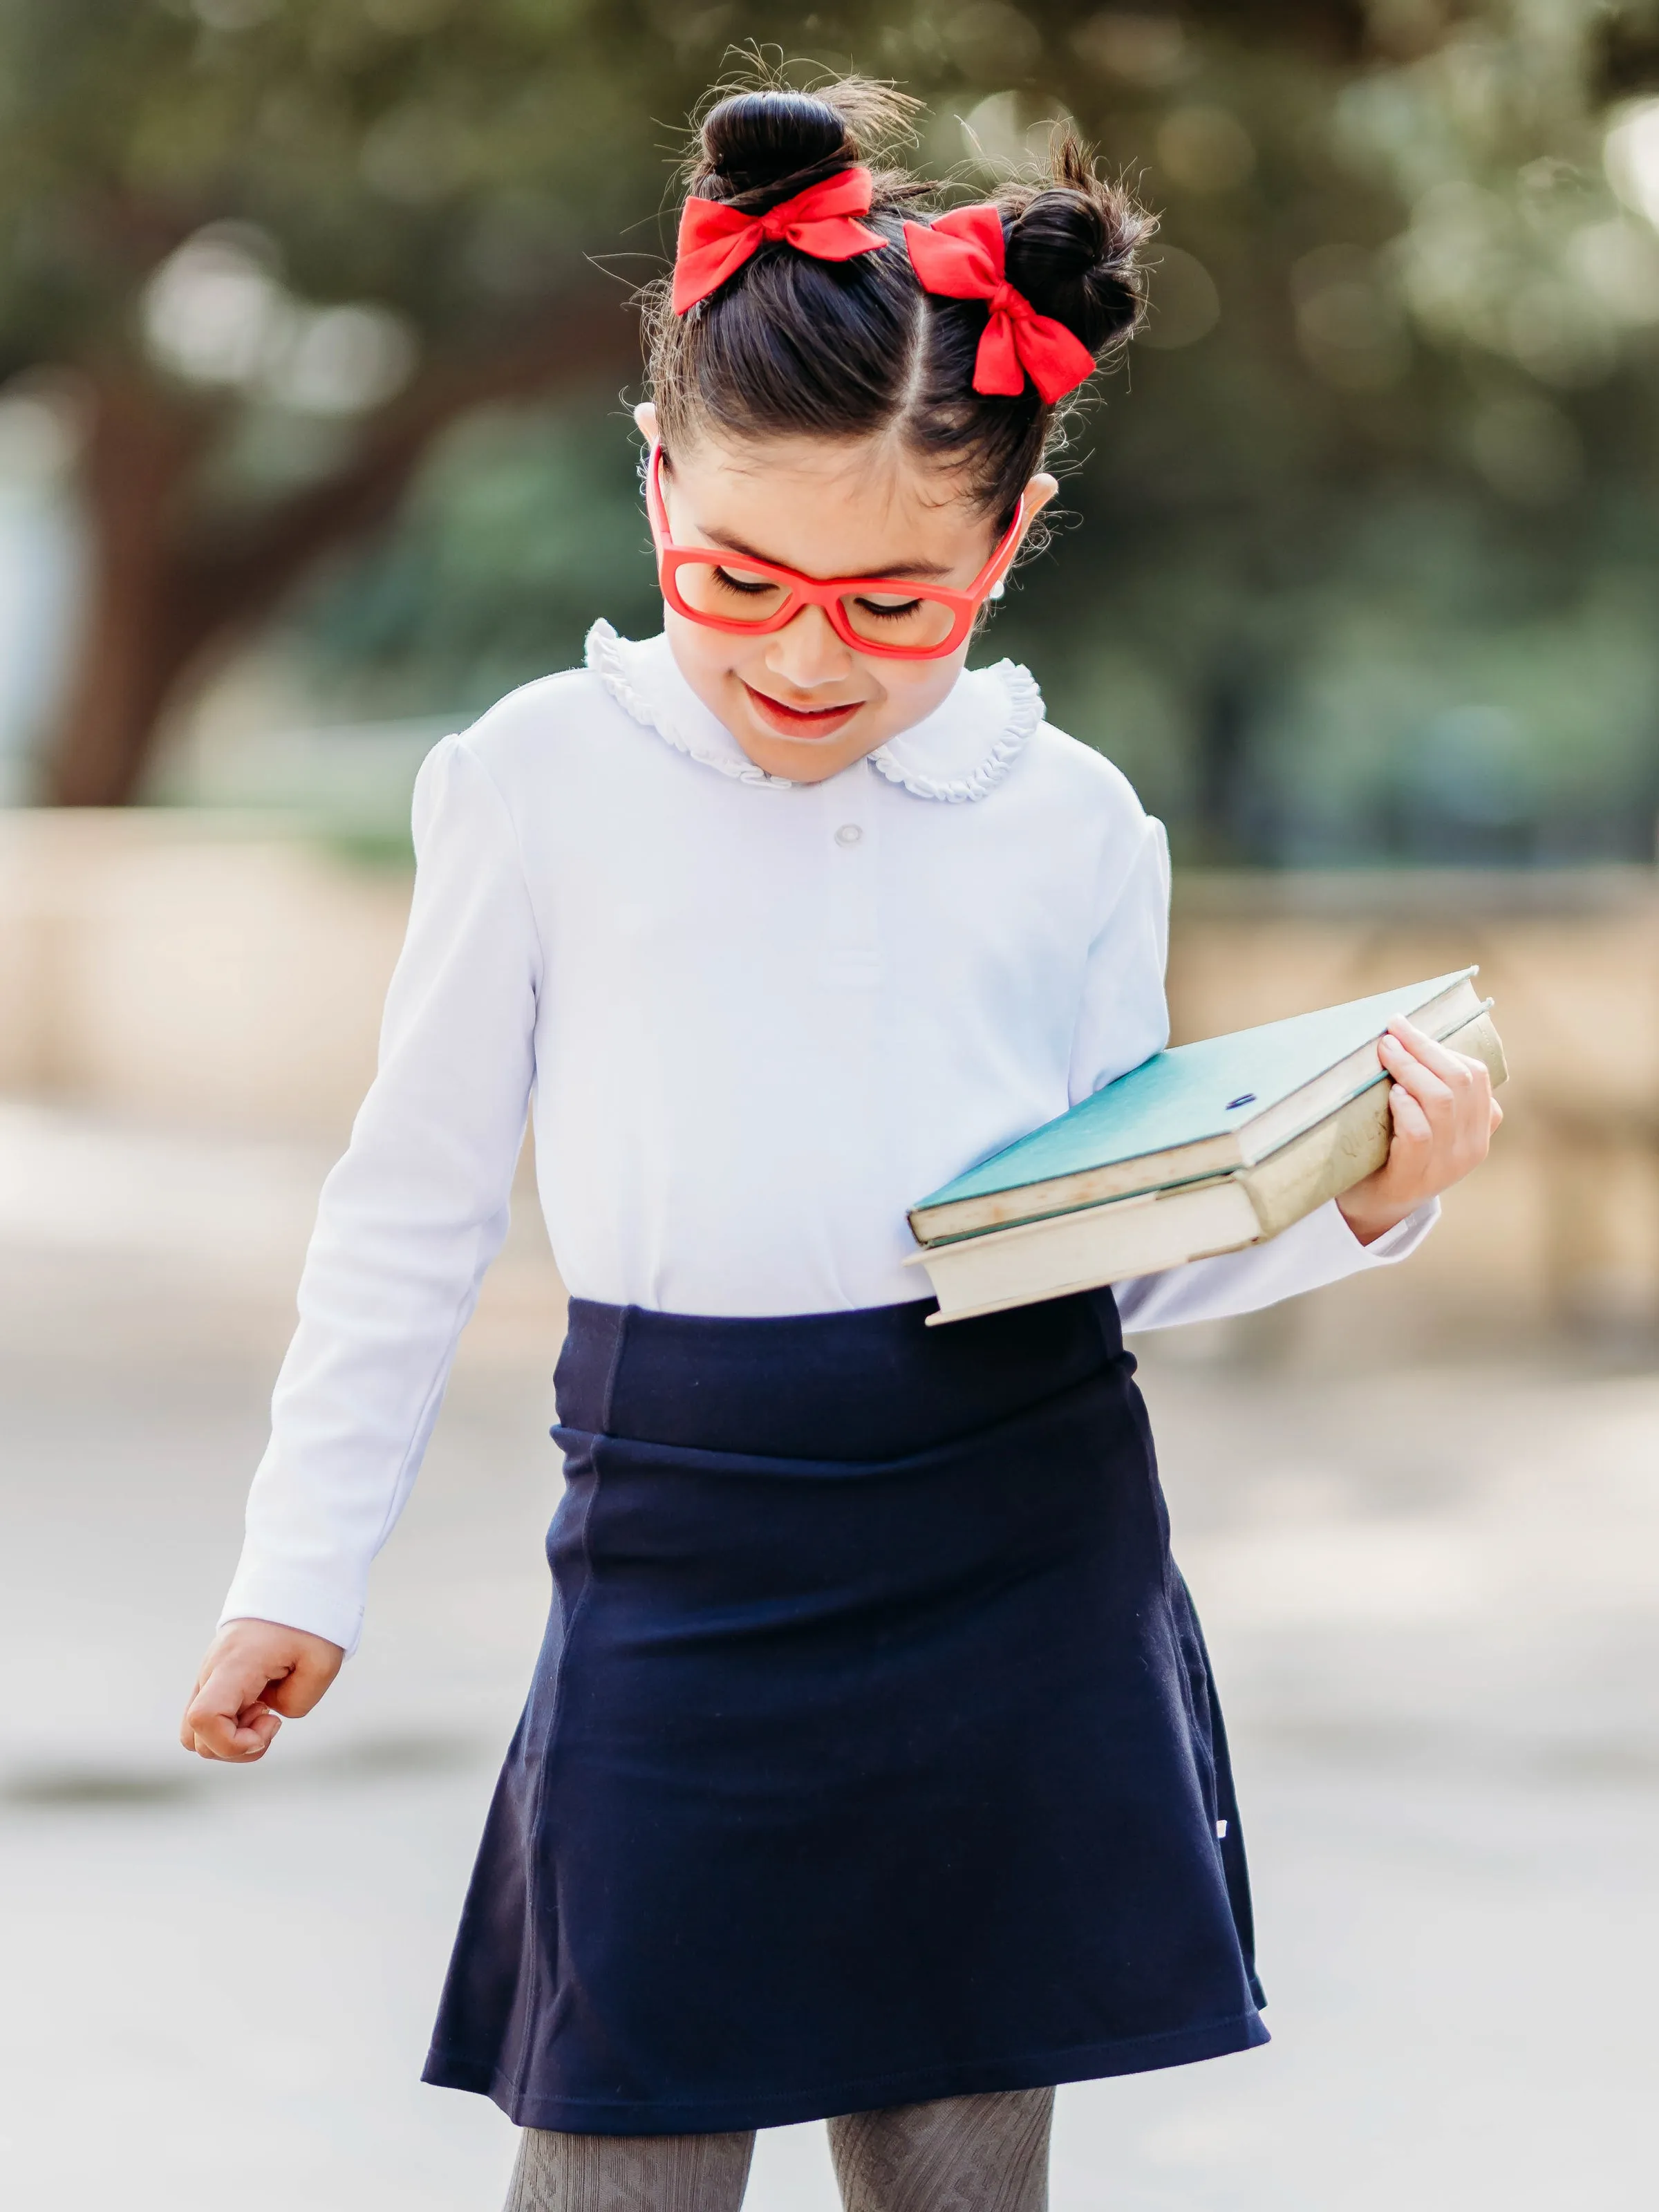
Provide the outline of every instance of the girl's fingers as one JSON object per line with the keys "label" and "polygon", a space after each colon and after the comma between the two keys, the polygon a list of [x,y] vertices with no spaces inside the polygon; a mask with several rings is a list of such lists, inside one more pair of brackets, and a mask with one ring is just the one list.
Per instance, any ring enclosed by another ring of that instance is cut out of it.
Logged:
{"label": "girl's fingers", "polygon": [[264,1756],[281,1724],[279,1717],[267,1714],[251,1724],[227,1722],[222,1726],[206,1728],[196,1735],[192,1747],[202,1759],[246,1764]]}
{"label": "girl's fingers", "polygon": [[1413,1056],[1452,1087],[1481,1064],[1437,1041],[1404,1018],[1397,1018],[1389,1024],[1389,1034],[1405,1045]]}
{"label": "girl's fingers", "polygon": [[1416,1153],[1426,1154],[1432,1147],[1435,1134],[1430,1119],[1419,1098],[1403,1083],[1396,1082],[1391,1091],[1389,1103],[1393,1123],[1393,1141],[1389,1165],[1395,1165],[1395,1152],[1399,1151],[1408,1156]]}
{"label": "girl's fingers", "polygon": [[1399,1037],[1389,1033],[1379,1042],[1379,1055],[1388,1073],[1432,1115],[1450,1113],[1454,1102],[1455,1077],[1446,1078],[1432,1068]]}
{"label": "girl's fingers", "polygon": [[1396,1021],[1379,1042],[1379,1057],[1393,1081],[1389,1097],[1395,1137],[1383,1172],[1392,1192],[1425,1198],[1458,1181],[1480,1163],[1503,1115],[1492,1094],[1490,1075],[1483,1063],[1436,1042],[1408,1023]]}
{"label": "girl's fingers", "polygon": [[223,1716],[203,1717],[200,1723],[191,1723],[192,1747],[198,1756],[205,1759],[234,1759],[245,1755],[246,1747],[252,1739],[246,1735],[240,1742],[237,1723],[232,1718]]}
{"label": "girl's fingers", "polygon": [[1383,1063],[1398,1085],[1411,1090],[1423,1105],[1441,1143],[1444,1182],[1458,1180],[1484,1158],[1496,1123],[1490,1074],[1482,1062],[1425,1041],[1437,1056],[1434,1067],[1392,1035],[1383,1040]]}
{"label": "girl's fingers", "polygon": [[210,1647],[180,1729],[180,1743],[203,1758],[247,1762],[262,1757],[281,1727],[283,1717],[298,1717],[315,1705],[333,1680],[345,1655],[343,1647],[309,1633],[253,1618],[228,1622]]}
{"label": "girl's fingers", "polygon": [[1397,1182],[1408,1167],[1413,1176],[1427,1176],[1436,1152],[1449,1152],[1455,1143],[1457,1113],[1455,1095],[1441,1079],[1396,1044],[1384,1058],[1392,1081],[1390,1098],[1396,1141],[1387,1168]]}
{"label": "girl's fingers", "polygon": [[238,1717],[237,1738],[239,1741],[246,1741],[257,1744],[260,1753],[269,1747],[283,1724],[281,1717],[262,1704],[254,1706]]}
{"label": "girl's fingers", "polygon": [[300,1665],[264,1686],[263,1701],[273,1711],[289,1717],[301,1717],[313,1709],[328,1686],[327,1679],[319,1679],[317,1670]]}
{"label": "girl's fingers", "polygon": [[222,1664],[211,1668],[187,1708],[180,1740],[203,1757],[243,1760],[261,1755],[281,1723],[263,1701],[265,1682],[249,1680],[246,1669]]}

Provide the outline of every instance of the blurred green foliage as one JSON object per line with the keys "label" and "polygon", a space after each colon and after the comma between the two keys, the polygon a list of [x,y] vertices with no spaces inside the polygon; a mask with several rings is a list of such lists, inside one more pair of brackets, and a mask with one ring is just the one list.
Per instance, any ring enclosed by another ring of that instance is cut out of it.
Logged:
{"label": "blurred green foliage", "polygon": [[0,363],[142,352],[142,294],[166,255],[208,222],[241,224],[301,298],[379,301],[410,320],[433,351],[475,350],[510,334],[660,196],[661,115],[676,113],[693,78],[641,0],[0,0]]}
{"label": "blurred green foliage", "polygon": [[368,553],[324,574],[296,614],[296,641],[329,692],[365,715],[425,714],[436,705],[474,714],[519,683],[580,659],[586,628],[602,613],[626,634],[648,635],[662,621],[643,511],[637,496],[638,437],[614,392],[595,386],[555,409],[479,412],[444,439],[413,488],[398,526]]}
{"label": "blurred green foliage", "polygon": [[[993,166],[1030,158],[1057,115],[1072,114],[1163,214],[1150,331],[1066,458],[1071,526],[1012,592],[986,645],[1030,659],[1058,721],[1121,760],[1191,857],[1258,862],[1651,858],[1659,784],[1659,0],[1140,0],[1123,9],[1042,0],[890,0],[886,6],[676,6],[645,0],[0,0],[0,85],[12,88],[0,149],[0,359],[15,366],[141,344],[145,286],[204,223],[242,223],[297,301],[375,303],[404,328],[425,374],[500,345],[605,266],[620,310],[628,283],[659,266],[680,118],[738,40],[769,40],[811,65],[890,73],[930,100],[920,163],[971,190]],[[286,621],[349,714],[477,708],[511,683],[570,660],[596,614],[638,630],[656,620],[620,378],[599,370],[540,409],[492,410],[441,437],[390,533],[315,575]],[[344,432],[282,394],[280,374],[242,391],[214,482],[256,501]]]}
{"label": "blurred green foliage", "polygon": [[[1474,863],[1651,856],[1659,794],[1659,239],[1630,179],[1622,201],[1607,179],[1607,136],[1659,80],[1645,8],[1430,4],[1208,10],[937,8],[912,26],[908,70],[894,34],[854,58],[939,78],[922,25],[949,43],[923,153],[932,167],[972,183],[981,164],[1028,155],[1055,113],[1073,112],[1164,214],[1152,338],[1074,442],[1066,491],[1075,523],[1024,577],[985,643],[1032,661],[1057,720],[1121,761],[1190,857],[1270,863],[1412,860]],[[500,419],[439,456],[392,543],[334,579],[310,607],[305,630],[335,672],[390,702],[481,704],[505,683],[570,659],[594,614],[639,627],[654,621],[624,424],[612,393],[598,390],[546,416]]]}

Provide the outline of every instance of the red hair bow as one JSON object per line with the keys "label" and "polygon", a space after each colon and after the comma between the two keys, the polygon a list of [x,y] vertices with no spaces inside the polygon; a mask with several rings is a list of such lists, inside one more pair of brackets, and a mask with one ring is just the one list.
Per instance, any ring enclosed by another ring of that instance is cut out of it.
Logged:
{"label": "red hair bow", "polygon": [[782,240],[813,258],[838,262],[885,246],[888,240],[853,217],[869,213],[873,182],[870,170],[855,165],[789,198],[758,217],[744,214],[726,204],[692,196],[685,203],[680,221],[672,299],[672,311],[679,315],[717,289],[765,242]]}
{"label": "red hair bow", "polygon": [[990,312],[977,351],[972,387],[980,393],[1012,396],[1023,392],[1028,372],[1046,404],[1051,404],[1086,380],[1097,364],[1086,346],[1060,321],[1042,314],[1005,277],[1005,243],[1000,212],[994,204],[981,204],[949,212],[926,226],[906,221],[903,228],[908,251],[923,289],[945,297],[986,300]]}

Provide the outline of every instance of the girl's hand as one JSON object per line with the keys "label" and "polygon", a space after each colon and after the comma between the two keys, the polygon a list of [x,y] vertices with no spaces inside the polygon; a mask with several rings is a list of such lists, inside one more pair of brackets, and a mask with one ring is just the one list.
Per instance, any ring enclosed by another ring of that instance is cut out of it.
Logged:
{"label": "girl's hand", "polygon": [[258,1620],[243,1619],[228,1622],[210,1647],[199,1671],[196,1692],[184,1716],[179,1735],[183,1747],[207,1759],[246,1763],[262,1758],[282,1724],[282,1717],[298,1717],[313,1709],[334,1679],[346,1655],[341,1646],[307,1632]]}
{"label": "girl's hand", "polygon": [[1490,1076],[1482,1062],[1437,1043],[1405,1018],[1395,1019],[1378,1046],[1382,1063],[1393,1081],[1389,1099],[1394,1128],[1389,1157],[1382,1168],[1340,1195],[1336,1202],[1360,1243],[1369,1244],[1403,1220],[1425,1201],[1466,1176],[1486,1157],[1492,1135],[1503,1120],[1503,1111],[1492,1097]]}

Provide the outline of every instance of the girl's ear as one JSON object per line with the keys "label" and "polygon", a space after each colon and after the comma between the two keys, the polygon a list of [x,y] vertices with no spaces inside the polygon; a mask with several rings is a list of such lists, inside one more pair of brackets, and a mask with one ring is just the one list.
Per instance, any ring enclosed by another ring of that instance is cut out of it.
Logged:
{"label": "girl's ear", "polygon": [[1058,495],[1059,488],[1057,479],[1047,472],[1036,474],[1028,483],[1024,494],[1025,519],[1028,523]]}
{"label": "girl's ear", "polygon": [[[639,404],[633,410],[633,416],[639,432],[648,446],[654,445],[659,441],[658,415],[654,404],[648,400]],[[1043,479],[1052,483],[1053,479]]]}
{"label": "girl's ear", "polygon": [[1046,472],[1039,472],[1029,479],[1023,493],[1023,514],[1020,530],[1020,543],[1022,546],[1036,516],[1059,493],[1058,479]]}

